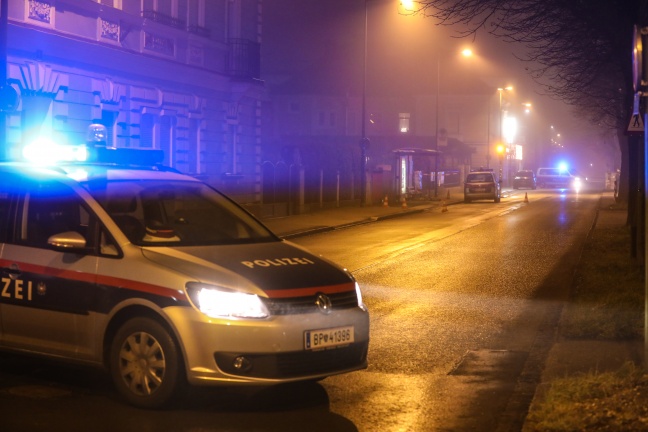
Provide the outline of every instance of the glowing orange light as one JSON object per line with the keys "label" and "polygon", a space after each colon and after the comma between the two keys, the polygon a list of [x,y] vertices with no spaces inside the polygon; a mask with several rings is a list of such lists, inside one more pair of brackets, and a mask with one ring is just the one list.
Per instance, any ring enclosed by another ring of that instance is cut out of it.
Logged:
{"label": "glowing orange light", "polygon": [[414,11],[415,7],[415,1],[413,0],[401,0],[401,4],[405,10],[410,11]]}

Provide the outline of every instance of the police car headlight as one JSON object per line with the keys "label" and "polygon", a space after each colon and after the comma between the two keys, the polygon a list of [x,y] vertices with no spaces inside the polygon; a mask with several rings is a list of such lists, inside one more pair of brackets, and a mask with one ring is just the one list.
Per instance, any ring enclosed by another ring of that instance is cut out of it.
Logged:
{"label": "police car headlight", "polygon": [[195,305],[201,312],[210,317],[217,318],[265,318],[270,315],[266,307],[257,295],[238,292],[214,286],[197,283],[188,283],[187,288],[189,296]]}

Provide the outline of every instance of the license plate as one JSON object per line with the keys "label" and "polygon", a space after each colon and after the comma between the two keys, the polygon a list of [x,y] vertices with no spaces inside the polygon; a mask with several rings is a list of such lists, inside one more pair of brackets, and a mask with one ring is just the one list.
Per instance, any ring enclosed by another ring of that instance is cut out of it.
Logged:
{"label": "license plate", "polygon": [[342,327],[305,331],[304,338],[305,349],[315,349],[332,347],[340,345],[345,345],[354,342],[354,326]]}
{"label": "license plate", "polygon": [[484,192],[487,190],[484,188],[474,188],[473,191],[476,192]]}

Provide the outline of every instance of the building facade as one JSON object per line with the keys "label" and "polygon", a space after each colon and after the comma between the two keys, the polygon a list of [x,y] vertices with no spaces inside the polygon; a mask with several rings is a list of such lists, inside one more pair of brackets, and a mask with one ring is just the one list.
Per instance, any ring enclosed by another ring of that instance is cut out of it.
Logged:
{"label": "building facade", "polygon": [[7,36],[5,51],[8,84],[18,95],[17,107],[4,112],[6,125],[3,155],[5,159],[19,159],[23,147],[39,137],[47,137],[58,143],[78,144],[84,142],[87,128],[91,123],[102,123],[108,130],[108,146],[162,149],[165,154],[164,163],[184,172],[198,176],[229,194],[242,204],[260,201],[260,144],[261,102],[264,90],[260,75],[260,51],[262,20],[261,0],[2,0],[8,3],[8,13],[2,17]]}

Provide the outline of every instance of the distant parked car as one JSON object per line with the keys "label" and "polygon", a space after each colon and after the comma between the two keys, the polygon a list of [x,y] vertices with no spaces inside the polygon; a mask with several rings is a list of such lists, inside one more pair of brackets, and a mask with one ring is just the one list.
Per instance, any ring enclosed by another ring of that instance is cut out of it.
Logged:
{"label": "distant parked car", "polygon": [[492,171],[474,171],[469,173],[466,177],[464,188],[464,202],[469,203],[474,200],[481,200],[492,199],[495,203],[499,203],[501,198],[501,187],[495,175]]}
{"label": "distant parked car", "polygon": [[536,183],[536,178],[535,173],[531,170],[521,170],[516,173],[513,182],[513,189],[528,188],[535,190],[537,186]]}

